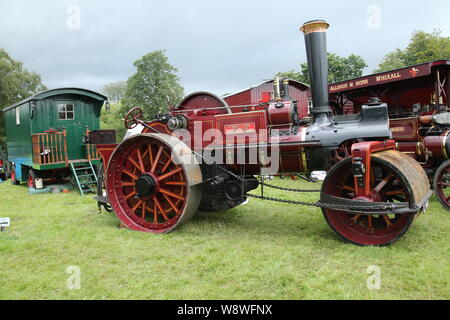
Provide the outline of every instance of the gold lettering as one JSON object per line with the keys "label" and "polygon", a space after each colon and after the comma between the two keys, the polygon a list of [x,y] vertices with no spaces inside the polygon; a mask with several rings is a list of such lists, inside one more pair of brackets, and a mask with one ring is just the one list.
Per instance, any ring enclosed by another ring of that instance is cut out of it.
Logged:
{"label": "gold lettering", "polygon": [[369,80],[367,79],[362,79],[364,80],[360,80],[356,81],[356,86],[360,86],[369,84]]}
{"label": "gold lettering", "polygon": [[346,83],[338,85],[333,85],[330,87],[330,91],[335,91],[343,89],[346,89],[348,86],[348,84]]}
{"label": "gold lettering", "polygon": [[401,78],[401,74],[398,72],[394,73],[384,75],[378,76],[377,75],[376,80],[377,82],[381,82],[386,81],[393,80]]}

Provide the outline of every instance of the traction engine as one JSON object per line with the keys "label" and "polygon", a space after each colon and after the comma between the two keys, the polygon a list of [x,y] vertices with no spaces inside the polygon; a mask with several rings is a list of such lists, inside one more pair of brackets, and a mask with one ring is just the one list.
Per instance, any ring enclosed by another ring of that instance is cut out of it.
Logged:
{"label": "traction engine", "polygon": [[[373,99],[363,106],[360,115],[332,116],[328,98],[326,43],[326,30],[329,26],[324,20],[306,22],[301,28],[304,34],[310,74],[313,106],[310,117],[300,117],[296,102],[283,90],[264,106],[241,106],[242,112],[232,113],[229,106],[220,98],[210,93],[198,92],[185,97],[178,106],[150,121],[142,120],[142,109],[132,108],[124,119],[126,128],[138,130],[137,134],[131,135],[115,148],[97,146],[106,164],[105,179],[107,200],[123,225],[133,230],[155,233],[167,233],[188,220],[199,210],[227,210],[241,204],[249,197],[283,202],[287,200],[264,197],[264,175],[283,173],[306,173],[331,167],[323,183],[319,201],[310,205],[320,207],[328,224],[343,240],[359,245],[387,245],[399,239],[410,227],[416,216],[426,208],[431,193],[425,172],[414,159],[396,150],[389,126],[387,105]],[[349,144],[350,156],[333,163],[332,153],[345,143]],[[261,195],[249,194],[260,185]],[[297,204],[308,204],[300,201],[289,201]]]}
{"label": "traction engine", "polygon": [[[396,149],[407,154],[419,162],[429,177],[430,183],[437,198],[445,209],[450,210],[450,100],[450,60],[438,60],[397,69],[338,82],[330,85],[330,103],[335,113],[355,113],[360,112],[360,106],[366,103],[369,98],[375,95],[388,106],[392,139],[396,141]],[[338,161],[350,155],[348,143],[335,151],[334,158]]]}

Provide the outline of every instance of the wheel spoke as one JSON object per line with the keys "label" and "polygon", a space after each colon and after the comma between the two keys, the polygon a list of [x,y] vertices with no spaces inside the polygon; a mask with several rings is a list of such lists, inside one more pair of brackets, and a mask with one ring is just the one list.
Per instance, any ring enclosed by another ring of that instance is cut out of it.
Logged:
{"label": "wheel spoke", "polygon": [[450,183],[439,182],[438,185],[443,186],[450,186]]}
{"label": "wheel spoke", "polygon": [[387,227],[389,227],[393,224],[392,223],[389,217],[387,216],[389,215],[384,214],[386,215],[382,215],[384,220],[386,223]]}
{"label": "wheel spoke", "polygon": [[163,150],[163,148],[164,147],[160,146],[156,156],[154,160],[153,165],[150,171],[153,173],[156,169],[157,166]]}
{"label": "wheel spoke", "polygon": [[136,192],[134,191],[132,192],[125,197],[125,199],[126,201],[133,196],[137,195],[136,194]]}
{"label": "wheel spoke", "polygon": [[166,221],[168,221],[169,220],[162,207],[159,201],[156,196],[153,196],[153,199],[156,204],[156,205]]}
{"label": "wheel spoke", "polygon": [[368,220],[368,227],[369,229],[373,229],[373,217],[370,215],[367,216]]}
{"label": "wheel spoke", "polygon": [[168,158],[167,163],[166,163],[161,171],[161,173],[163,173],[167,170],[169,166],[172,162],[172,159],[169,155]]}
{"label": "wheel spoke", "polygon": [[405,192],[402,188],[401,190],[397,190],[389,191],[385,193],[387,197],[388,196],[391,196],[404,194]]}
{"label": "wheel spoke", "polygon": [[370,172],[370,184],[372,188],[373,186],[373,185],[375,182],[375,170],[372,168]]}
{"label": "wheel spoke", "polygon": [[153,154],[152,150],[151,145],[148,145],[148,150],[150,165],[153,166]]}
{"label": "wheel spoke", "polygon": [[140,150],[140,148],[138,148],[136,149],[137,153],[138,159],[140,166],[140,168],[142,173],[145,172],[145,167],[143,162],[142,157]]}
{"label": "wheel spoke", "polygon": [[132,211],[134,211],[140,206],[143,201],[141,200],[140,199],[132,209]]}
{"label": "wheel spoke", "polygon": [[142,201],[142,211],[141,215],[142,219],[146,220],[145,219],[146,207],[146,202],[144,201]]}
{"label": "wheel spoke", "polygon": [[122,182],[121,185],[122,187],[135,186],[135,183],[133,182]]}
{"label": "wheel spoke", "polygon": [[393,177],[394,176],[390,173],[387,177],[380,182],[374,189],[376,192],[380,192],[382,188],[383,189],[386,186]]}
{"label": "wheel spoke", "polygon": [[148,152],[148,147],[147,150],[143,153],[142,153],[141,157],[142,155],[142,159],[144,159],[146,156]]}
{"label": "wheel spoke", "polygon": [[181,167],[180,167],[176,169],[165,174],[164,174],[158,178],[159,180],[160,181],[161,181],[183,170],[182,169]]}
{"label": "wheel spoke", "polygon": [[138,169],[139,169],[141,173],[144,172],[141,168],[139,164],[129,156],[127,159],[128,160]]}
{"label": "wheel spoke", "polygon": [[172,197],[180,200],[184,200],[184,197],[180,196],[169,191],[165,189],[160,187],[159,191],[162,193]]}
{"label": "wheel spoke", "polygon": [[153,199],[154,205],[153,204],[154,209],[153,213],[154,215],[154,224],[158,223],[157,222],[157,208],[156,203]]}
{"label": "wheel spoke", "polygon": [[185,186],[186,184],[186,182],[170,181],[165,182],[166,185],[177,186]]}
{"label": "wheel spoke", "polygon": [[166,194],[163,194],[164,197],[169,204],[173,209],[177,215],[179,214],[179,210],[177,208]]}
{"label": "wheel spoke", "polygon": [[124,168],[123,171],[123,173],[127,174],[129,176],[134,180],[136,180],[139,178],[134,174],[129,171],[129,170]]}

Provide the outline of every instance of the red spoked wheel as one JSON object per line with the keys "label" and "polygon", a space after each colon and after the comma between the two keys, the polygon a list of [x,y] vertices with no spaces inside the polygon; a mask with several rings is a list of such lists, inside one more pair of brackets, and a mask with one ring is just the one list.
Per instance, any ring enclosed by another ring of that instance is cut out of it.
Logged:
{"label": "red spoked wheel", "polygon": [[199,165],[191,150],[177,138],[164,134],[140,134],[129,138],[120,144],[113,153],[109,162],[107,172],[107,192],[111,205],[117,216],[125,226],[133,230],[157,233],[165,233],[170,231],[193,216],[197,210],[201,199],[201,191],[199,183],[203,180]]}
{"label": "red spoked wheel", "polygon": [[433,188],[437,198],[442,205],[445,209],[450,210],[450,160],[447,160],[440,165],[435,174],[433,185]]}
{"label": "red spoked wheel", "polygon": [[[351,158],[341,161],[330,170],[323,184],[322,192],[331,195],[345,198],[375,202],[408,202],[410,206],[421,200],[424,195],[428,192],[429,188],[426,175],[420,165],[406,158],[407,156],[395,151],[386,151],[372,155],[370,179],[371,187],[370,197],[364,199],[356,198],[355,191],[355,179],[351,172],[352,164]],[[391,244],[403,236],[409,229],[415,217],[413,214],[391,214],[369,215],[359,214],[323,208],[323,214],[330,227],[345,241],[364,246],[382,246]]]}
{"label": "red spoked wheel", "polygon": [[352,139],[353,140],[348,140],[342,143],[337,149],[332,152],[331,163],[333,165],[351,156],[351,148],[353,144],[358,142],[358,140]]}

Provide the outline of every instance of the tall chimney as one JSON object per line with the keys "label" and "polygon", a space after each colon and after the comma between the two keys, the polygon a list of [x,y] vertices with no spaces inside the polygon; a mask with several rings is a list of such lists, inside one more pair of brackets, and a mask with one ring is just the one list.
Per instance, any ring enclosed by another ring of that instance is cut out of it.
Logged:
{"label": "tall chimney", "polygon": [[328,66],[326,42],[326,30],[330,27],[328,23],[322,20],[315,20],[304,23],[300,30],[305,34],[305,41],[311,86],[313,107],[310,111],[315,119],[319,118],[328,117],[327,114],[332,111],[329,106],[328,91]]}

